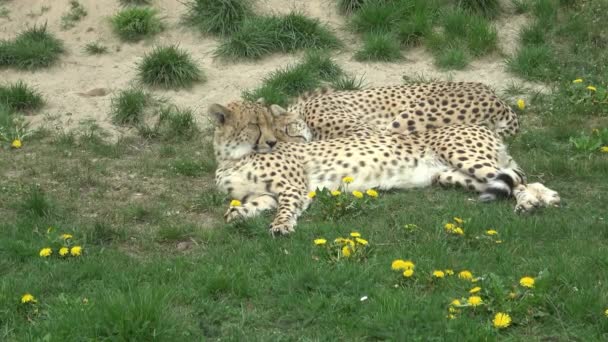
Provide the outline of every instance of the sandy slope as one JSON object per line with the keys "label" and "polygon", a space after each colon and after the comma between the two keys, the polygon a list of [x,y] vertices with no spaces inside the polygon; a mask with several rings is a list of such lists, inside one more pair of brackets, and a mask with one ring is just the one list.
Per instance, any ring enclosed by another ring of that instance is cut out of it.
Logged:
{"label": "sandy slope", "polygon": [[[61,16],[67,11],[69,0],[12,0],[6,6],[10,11],[10,19],[0,18],[0,39],[12,38],[18,32],[28,26],[47,23],[50,30],[65,42],[67,52],[56,67],[46,70],[31,72],[21,72],[10,69],[0,70],[0,82],[22,80],[42,91],[47,103],[41,113],[29,117],[33,124],[47,124],[50,128],[71,129],[84,122],[92,120],[112,132],[120,134],[124,129],[112,125],[108,117],[112,93],[133,83],[135,78],[135,66],[144,54],[158,44],[178,43],[180,47],[189,51],[204,70],[208,79],[206,83],[196,85],[192,89],[177,91],[153,91],[178,105],[195,109],[201,125],[206,123],[205,109],[210,103],[217,102],[224,103],[238,98],[243,90],[254,87],[271,71],[297,61],[298,55],[274,55],[257,62],[226,63],[213,59],[212,52],[219,42],[215,39],[203,36],[179,24],[180,17],[186,8],[179,0],[155,0],[154,5],[163,15],[168,28],[152,41],[133,44],[121,43],[111,32],[108,18],[119,9],[118,0],[80,0],[89,13],[73,30],[60,31]],[[473,62],[466,70],[447,73],[436,70],[429,55],[421,48],[405,52],[406,60],[399,63],[360,63],[353,60],[352,55],[358,44],[356,37],[345,30],[343,18],[338,14],[333,0],[258,0],[258,11],[284,13],[294,9],[318,18],[330,25],[346,43],[348,49],[336,56],[336,60],[349,72],[359,75],[363,74],[369,86],[375,86],[401,83],[403,75],[423,74],[428,76],[485,82],[499,89],[512,81],[522,82],[504,71],[503,57],[497,56]],[[513,43],[519,28],[525,21],[525,17],[510,17],[497,23],[503,51],[512,52]],[[112,49],[110,54],[99,56],[88,56],[83,53],[83,45],[93,41],[99,41]],[[96,88],[108,88],[109,94],[102,96],[85,96],[81,94]],[[43,5],[50,8],[46,13],[40,13]]]}

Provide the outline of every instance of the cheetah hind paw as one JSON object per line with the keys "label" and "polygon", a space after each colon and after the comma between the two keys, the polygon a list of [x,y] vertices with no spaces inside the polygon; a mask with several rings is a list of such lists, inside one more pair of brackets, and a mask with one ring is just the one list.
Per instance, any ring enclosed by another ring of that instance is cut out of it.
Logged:
{"label": "cheetah hind paw", "polygon": [[270,232],[273,236],[276,235],[287,235],[294,232],[295,230],[293,226],[285,223],[281,223],[275,224],[277,223],[271,223],[270,228]]}
{"label": "cheetah hind paw", "polygon": [[227,223],[229,223],[240,220],[244,219],[246,217],[245,212],[245,208],[241,207],[230,207],[226,212],[224,215],[224,218]]}
{"label": "cheetah hind paw", "polygon": [[516,202],[517,202],[514,212],[520,214],[529,213],[535,210],[541,206],[541,201],[530,191],[526,189],[516,194]]}

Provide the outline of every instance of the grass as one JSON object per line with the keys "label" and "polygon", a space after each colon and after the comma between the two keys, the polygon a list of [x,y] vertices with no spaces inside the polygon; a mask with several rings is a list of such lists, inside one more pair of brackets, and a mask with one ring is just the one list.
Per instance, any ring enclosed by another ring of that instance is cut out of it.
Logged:
{"label": "grass", "polygon": [[51,33],[47,31],[47,25],[35,26],[24,30],[17,35],[14,40],[4,41],[0,41],[0,67],[12,67],[17,69],[30,70],[34,70],[48,67],[54,64],[58,61],[60,56],[64,51],[63,43]]}
{"label": "grass", "polygon": [[342,75],[337,78],[333,81],[331,83],[333,89],[341,91],[345,91],[360,90],[366,87],[366,83],[362,75],[361,77],[346,75]]}
{"label": "grass", "polygon": [[232,59],[258,59],[269,54],[280,52],[285,53],[308,49],[334,49],[342,45],[336,36],[316,19],[311,19],[299,13],[292,13],[282,16],[255,16],[246,18],[238,30],[228,37],[215,51],[216,56]]}
{"label": "grass", "polygon": [[500,4],[499,0],[458,0],[458,6],[464,9],[483,16],[489,18],[494,18],[498,16],[501,11]]}
{"label": "grass", "polygon": [[121,125],[138,124],[143,121],[144,111],[151,101],[151,95],[140,89],[135,88],[120,91],[116,97],[112,98],[111,109],[111,116],[113,122]]}
{"label": "grass", "polygon": [[358,10],[362,7],[365,2],[365,0],[338,0],[338,7],[341,13],[346,14],[350,14]]}
{"label": "grass", "polygon": [[[540,181],[561,193],[564,205],[524,216],[512,214],[513,201],[480,204],[466,191],[436,188],[382,192],[372,208],[326,221],[316,200],[302,216],[295,234],[286,238],[270,238],[267,231],[272,214],[228,226],[222,219],[231,199],[215,190],[209,134],[185,141],[135,137],[111,142],[95,126],[82,131],[40,135],[16,151],[0,147],[0,229],[3,235],[0,241],[0,340],[113,340],[120,341],[281,340],[502,341],[605,340],[608,324],[604,311],[608,308],[608,275],[602,271],[608,262],[606,213],[608,209],[608,154],[595,151],[592,137],[604,137],[608,116],[599,97],[608,80],[603,37],[608,13],[600,2],[588,2],[579,7],[562,7],[544,37],[556,61],[547,84],[553,92],[526,95],[527,108],[521,114],[523,130],[508,143],[510,152],[527,173],[530,181]],[[328,259],[324,247],[314,245],[313,239],[346,237],[355,230],[370,242],[366,259]],[[318,55],[310,59],[308,68],[292,66],[315,77],[299,84],[308,75],[301,71],[291,81],[275,83],[295,93],[322,82],[338,68]],[[463,308],[454,320],[447,319],[449,303],[455,298],[467,297],[476,285],[485,304],[475,309]],[[81,257],[60,258],[57,250],[64,242],[46,231],[51,225],[57,234],[73,233],[73,243],[84,247]],[[436,269],[468,270],[482,279],[473,284],[453,276],[433,280],[430,273]],[[417,265],[412,279],[390,269],[394,259],[410,259]],[[497,311],[509,312],[514,322],[507,329],[494,329],[490,322]],[[464,236],[447,235],[443,225],[457,216],[464,218]],[[523,275],[535,277],[535,287],[529,290],[518,284]],[[24,304],[19,301],[26,292],[35,296],[37,304]],[[38,255],[43,247],[52,247],[54,252],[48,259]],[[489,238],[485,230],[496,229],[499,237]],[[595,94],[585,88],[590,84],[597,87]],[[571,83],[580,76],[582,83]]]}
{"label": "grass", "polygon": [[252,5],[251,0],[192,0],[186,3],[188,10],[185,17],[187,23],[195,27],[204,33],[224,35],[228,35],[238,31],[243,21],[248,17],[253,15]]}
{"label": "grass", "polygon": [[325,82],[330,82],[337,79],[343,75],[343,70],[326,54],[315,51],[308,53],[300,63],[276,70],[264,79],[261,86],[255,89],[244,92],[243,97],[248,100],[255,101],[262,97],[268,103],[284,106],[288,103],[290,99],[296,97],[304,92],[313,90],[319,87]]}
{"label": "grass", "polygon": [[77,22],[79,21],[87,15],[87,12],[83,6],[79,2],[75,0],[70,0],[70,10],[61,17],[61,27],[64,31],[72,28],[76,26]]}
{"label": "grass", "polygon": [[355,59],[359,61],[379,61],[388,62],[400,60],[402,57],[399,44],[390,33],[380,33],[376,34],[370,34],[365,37],[363,41],[363,47],[355,53]]}
{"label": "grass", "polygon": [[11,111],[30,112],[39,109],[44,105],[44,101],[40,93],[36,90],[31,88],[22,81],[18,81],[18,82],[6,85],[7,86],[0,85],[0,105],[3,105]]}
{"label": "grass", "polygon": [[120,4],[124,6],[131,5],[150,5],[152,2],[152,0],[119,0]]}
{"label": "grass", "polygon": [[90,55],[96,55],[105,54],[108,52],[108,48],[100,43],[96,42],[89,42],[91,43],[87,43],[84,47],[84,52]]}
{"label": "grass", "polygon": [[174,89],[191,87],[194,83],[204,81],[205,77],[203,73],[187,52],[174,45],[171,46],[160,46],[155,48],[150,52],[144,55],[143,59],[137,66],[138,75],[141,82],[144,84],[155,87],[170,88]]}
{"label": "grass", "polygon": [[131,42],[135,42],[152,37],[163,30],[164,25],[159,17],[157,16],[158,12],[154,9],[146,7],[130,7],[120,11],[114,15],[111,19],[112,26],[114,31],[121,40]]}
{"label": "grass", "polygon": [[146,138],[151,139],[155,139],[159,138],[165,141],[187,141],[192,139],[197,136],[199,132],[194,115],[193,110],[179,108],[174,106],[164,106],[158,111],[156,123],[151,127],[145,124],[138,126],[141,135]]}
{"label": "grass", "polygon": [[547,45],[530,45],[520,47],[515,57],[509,60],[507,64],[510,71],[523,76],[531,80],[547,81],[554,77],[555,73],[555,65],[556,61],[553,50]]}

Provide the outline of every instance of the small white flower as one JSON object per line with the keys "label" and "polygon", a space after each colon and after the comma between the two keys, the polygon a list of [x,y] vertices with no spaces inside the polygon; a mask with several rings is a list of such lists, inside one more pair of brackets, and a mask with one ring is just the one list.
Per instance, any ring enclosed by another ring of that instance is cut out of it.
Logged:
{"label": "small white flower", "polygon": [[368,298],[368,296],[364,296],[360,298],[361,303],[362,302],[367,300]]}

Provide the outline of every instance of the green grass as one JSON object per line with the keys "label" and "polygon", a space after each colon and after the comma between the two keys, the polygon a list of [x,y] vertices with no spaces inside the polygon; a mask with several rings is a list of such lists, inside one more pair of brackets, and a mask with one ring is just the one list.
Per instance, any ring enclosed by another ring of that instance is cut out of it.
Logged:
{"label": "green grass", "polygon": [[346,14],[350,14],[356,11],[362,7],[365,2],[365,0],[338,0],[338,7],[341,13]]}
{"label": "green grass", "polygon": [[336,36],[316,19],[312,19],[298,13],[291,13],[283,16],[255,16],[246,18],[242,23],[239,30],[230,35],[215,51],[215,55],[231,59],[258,59],[269,54],[280,52],[285,53],[308,49],[334,49],[342,45]]}
{"label": "green grass", "polygon": [[146,7],[130,7],[117,12],[111,19],[112,27],[117,36],[123,41],[134,42],[153,37],[164,29],[164,25],[162,21],[158,16],[158,12],[154,9]]}
{"label": "green grass", "polygon": [[125,125],[142,123],[145,109],[151,103],[151,96],[143,90],[134,88],[120,91],[118,95],[112,98],[111,109],[111,118],[114,123]]}
{"label": "green grass", "polygon": [[459,0],[457,5],[462,8],[478,14],[488,18],[494,18],[498,16],[501,11],[500,4],[499,0]]}
{"label": "green grass", "polygon": [[160,139],[164,141],[187,141],[192,139],[197,136],[199,132],[193,112],[189,109],[184,109],[173,106],[166,106],[159,109],[157,116],[157,120],[153,126],[151,127],[145,124],[142,124],[138,126],[139,131],[142,136],[149,139]]}
{"label": "green grass", "polygon": [[77,22],[79,21],[87,15],[87,12],[83,6],[79,2],[75,0],[71,0],[69,4],[70,4],[70,10],[64,14],[61,18],[61,27],[64,31],[72,28],[76,26]]}
{"label": "green grass", "polygon": [[191,87],[194,83],[205,81],[205,76],[188,52],[175,45],[170,46],[160,46],[155,48],[150,52],[144,55],[143,59],[137,66],[138,75],[141,82],[144,84],[155,87],[170,88],[174,89]]}
{"label": "green grass", "polygon": [[435,64],[439,67],[445,69],[453,69],[460,70],[465,68],[469,64],[470,58],[466,50],[457,46],[455,46],[450,48],[440,51],[436,57]]}
{"label": "green grass", "polygon": [[185,4],[188,8],[185,18],[187,23],[195,27],[204,33],[224,35],[228,35],[237,31],[245,18],[252,16],[253,13],[251,0],[191,0]]}
{"label": "green grass", "polygon": [[547,45],[530,45],[520,47],[515,57],[507,61],[507,65],[510,71],[523,76],[531,80],[547,81],[553,78],[556,70],[555,65],[557,62],[552,48]]}
{"label": "green grass", "polygon": [[40,93],[36,90],[31,88],[22,81],[18,81],[18,82],[6,85],[0,85],[0,104],[5,106],[12,111],[29,112],[39,109],[44,105],[44,101]]}
{"label": "green grass", "polygon": [[90,55],[96,55],[105,54],[108,52],[108,48],[100,43],[96,42],[90,42],[92,43],[87,43],[84,47],[84,52]]}
{"label": "green grass", "polygon": [[[379,340],[402,341],[604,341],[608,332],[608,287],[607,260],[608,154],[592,150],[594,136],[604,138],[608,117],[600,97],[608,79],[604,35],[608,12],[602,2],[587,2],[581,7],[562,7],[544,36],[555,61],[547,82],[553,92],[539,93],[525,92],[527,107],[521,114],[523,131],[509,141],[509,151],[527,173],[530,181],[540,181],[562,194],[563,207],[545,209],[530,215],[514,215],[512,200],[481,205],[466,191],[437,188],[382,192],[375,207],[327,221],[317,200],[300,218],[296,233],[286,238],[270,238],[267,229],[273,213],[232,225],[223,224],[223,215],[231,199],[216,191],[209,133],[186,141],[134,137],[110,142],[95,125],[81,131],[38,135],[19,150],[0,148],[0,326],[0,340],[199,341],[203,340],[308,341]],[[289,83],[282,72],[272,79],[281,90],[296,92],[340,78],[320,79],[335,74],[335,65],[317,55],[299,68]],[[346,236],[358,230],[371,244],[367,258],[330,260],[313,239]],[[448,304],[455,298],[468,297],[472,287],[479,286],[485,304],[474,310],[464,307],[454,320],[448,319]],[[46,232],[52,226],[57,234],[70,233],[83,249],[82,257],[59,258],[57,236]],[[431,271],[449,268],[458,271],[467,269],[483,279],[474,284],[454,276],[432,280]],[[389,268],[397,258],[412,260],[416,265],[413,278],[407,279]],[[455,216],[465,218],[464,236],[447,235],[443,226]],[[514,322],[509,328],[497,330],[490,323],[497,311],[509,312]],[[522,276],[537,277],[534,289],[526,290],[518,284]],[[36,296],[37,304],[23,304],[19,301],[25,292]],[[484,233],[490,227],[498,231],[499,245]],[[44,246],[55,250],[49,259],[37,255]],[[509,300],[509,292],[529,293]],[[312,73],[316,81],[299,82]],[[520,93],[523,88],[510,86],[508,91]],[[589,84],[597,87],[595,94],[586,89]],[[422,81],[429,78],[417,76],[411,80]],[[580,76],[582,83],[571,83]]]}
{"label": "green grass", "polygon": [[32,70],[49,67],[57,62],[60,56],[64,51],[63,43],[51,33],[47,31],[47,25],[42,26],[36,26],[26,29],[21,32],[12,40],[4,41],[0,41],[0,68],[5,67],[12,67],[17,69]]}
{"label": "green grass", "polygon": [[343,91],[360,90],[366,87],[365,80],[363,76],[359,76],[361,77],[347,75],[343,75],[331,82],[332,88],[336,90]]}
{"label": "green grass", "polygon": [[379,33],[377,34],[368,34],[364,39],[362,48],[354,54],[355,59],[359,61],[379,61],[388,62],[400,60],[402,57],[400,50],[400,46],[391,33]]}
{"label": "green grass", "polygon": [[325,82],[330,82],[334,81],[343,75],[343,70],[328,55],[314,51],[308,53],[300,63],[276,70],[264,79],[261,86],[255,89],[244,92],[243,97],[248,100],[252,101],[256,101],[260,98],[265,99],[266,103],[285,106],[291,98],[296,97],[304,92],[313,90],[319,87]]}

